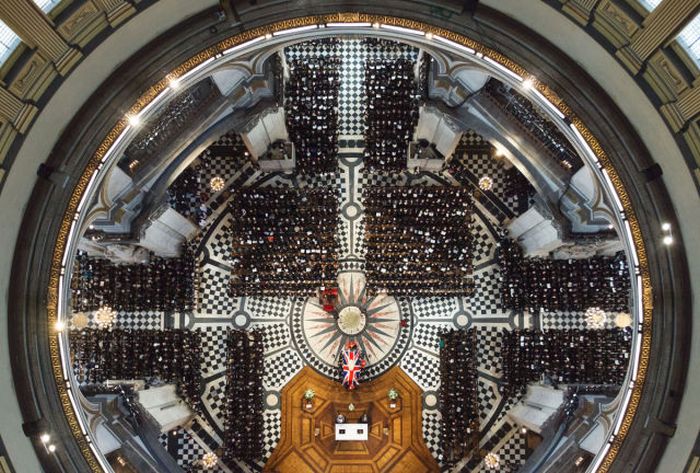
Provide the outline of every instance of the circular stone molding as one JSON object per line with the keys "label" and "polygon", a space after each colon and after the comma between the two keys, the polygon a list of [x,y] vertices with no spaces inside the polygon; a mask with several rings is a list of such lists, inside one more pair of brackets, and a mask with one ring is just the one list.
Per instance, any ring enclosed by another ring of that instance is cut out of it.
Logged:
{"label": "circular stone molding", "polygon": [[471,323],[471,319],[470,315],[466,312],[460,311],[454,315],[453,321],[456,326],[460,328],[468,328]]}
{"label": "circular stone molding", "polygon": [[423,408],[426,410],[435,410],[438,408],[439,400],[439,396],[437,391],[426,391],[423,396]]}
{"label": "circular stone molding", "polygon": [[244,329],[248,327],[251,323],[251,319],[250,315],[242,311],[234,313],[232,320],[233,325],[238,329]]}
{"label": "circular stone molding", "polygon": [[267,409],[280,409],[281,403],[281,398],[279,392],[275,391],[267,391],[264,395],[265,405]]}
{"label": "circular stone molding", "polygon": [[348,306],[341,310],[338,315],[337,324],[340,331],[344,334],[350,336],[356,336],[365,329],[367,321],[366,316],[358,306]]}
{"label": "circular stone molding", "polygon": [[349,203],[342,207],[341,211],[344,215],[349,221],[354,221],[359,217],[361,212],[359,206],[355,203]]}
{"label": "circular stone molding", "polygon": [[[388,25],[414,31],[416,40],[429,37],[431,41],[441,41],[447,47],[488,60],[507,72],[511,80],[529,78],[531,90],[536,91],[575,132],[579,144],[604,172],[608,184],[626,218],[624,222],[630,251],[635,251],[637,279],[634,290],[637,294],[642,328],[635,350],[635,382],[621,388],[624,395],[619,414],[619,430],[609,440],[609,446],[600,463],[599,471],[608,471],[631,427],[645,385],[650,359],[653,293],[646,250],[639,220],[620,176],[595,136],[565,102],[545,84],[533,79],[530,72],[504,55],[462,34],[426,23],[398,17],[351,12],[300,17],[252,28],[225,39],[201,51],[167,73],[129,106],[126,115],[118,119],[87,163],[74,188],[58,227],[47,287],[47,327],[54,327],[59,319],[65,320],[65,297],[58,292],[67,286],[65,279],[73,257],[64,253],[74,245],[72,239],[85,217],[85,202],[96,191],[90,186],[99,181],[98,175],[114,163],[118,144],[133,138],[136,132],[129,125],[127,116],[138,116],[164,97],[173,97],[168,88],[172,80],[179,79],[247,42],[274,38],[272,33],[303,27],[314,29],[319,25],[347,23]],[[67,357],[67,335],[54,331],[48,331],[49,353],[57,392],[68,425],[80,451],[92,471],[103,471],[91,445],[92,441],[84,431],[87,427],[83,416],[78,414],[69,391],[75,387],[64,381],[72,375],[63,371],[62,357]],[[296,305],[293,324],[295,343],[308,345],[300,348],[311,365],[325,374],[338,371],[334,363],[323,371],[318,368],[326,362],[309,348],[326,344],[308,344],[308,337],[332,337],[332,331],[339,331],[334,319],[326,334],[307,330],[311,315],[314,300],[310,299],[305,303]],[[377,376],[403,354],[410,338],[410,321],[408,325],[387,338],[387,344],[393,338],[394,345],[377,353],[364,346],[370,365],[365,376]],[[373,316],[366,309],[367,319],[364,333],[368,333],[373,324]],[[394,300],[396,317],[401,318],[400,303]],[[376,297],[362,303],[383,304]],[[311,36],[312,30],[304,30]]]}
{"label": "circular stone molding", "polygon": [[292,337],[303,359],[317,371],[333,379],[338,379],[340,351],[349,341],[355,341],[364,353],[367,364],[362,373],[362,380],[369,380],[383,373],[399,361],[408,347],[411,338],[412,326],[408,320],[402,325],[403,315],[411,313],[406,301],[396,299],[386,294],[367,296],[365,292],[365,281],[363,273],[345,273],[341,275],[338,294],[339,300],[335,313],[325,312],[317,297],[312,297],[301,303],[295,304],[292,315]]}

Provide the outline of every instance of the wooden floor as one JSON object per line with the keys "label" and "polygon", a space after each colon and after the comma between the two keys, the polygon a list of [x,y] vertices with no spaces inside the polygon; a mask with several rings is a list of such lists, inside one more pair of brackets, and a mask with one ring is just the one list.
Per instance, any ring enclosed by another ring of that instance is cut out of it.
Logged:
{"label": "wooden floor", "polygon": [[[439,468],[423,441],[422,432],[422,391],[399,367],[395,367],[372,382],[364,383],[353,392],[346,391],[339,382],[334,382],[307,366],[282,389],[282,426],[281,439],[263,471],[279,473],[382,473],[386,472],[405,473],[439,472]],[[349,423],[356,422],[363,413],[367,412],[370,417],[369,441],[335,442],[335,418],[338,412],[342,413]],[[390,408],[386,392],[393,387],[401,393],[401,398],[396,408]],[[303,393],[309,387],[316,392],[312,409],[308,410],[303,406]],[[347,408],[351,402],[356,406],[352,413]]]}

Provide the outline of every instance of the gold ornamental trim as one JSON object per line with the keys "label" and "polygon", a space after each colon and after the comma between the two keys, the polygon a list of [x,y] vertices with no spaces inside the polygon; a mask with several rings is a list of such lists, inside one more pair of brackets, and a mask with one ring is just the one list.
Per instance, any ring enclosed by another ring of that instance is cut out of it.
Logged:
{"label": "gold ornamental trim", "polygon": [[[176,67],[143,93],[128,110],[127,115],[137,114],[167,88],[170,80],[180,77],[200,64],[239,44],[282,30],[318,24],[360,22],[384,24],[428,32],[470,48],[497,62],[523,78],[531,77],[527,70],[503,54],[459,33],[414,20],[390,16],[368,14],[357,12],[342,12],[331,14],[294,18],[250,29],[225,39],[199,52]],[[644,330],[642,337],[637,378],[628,407],[624,413],[620,429],[598,470],[601,473],[607,472],[613,463],[635,417],[646,379],[651,350],[652,289],[645,246],[638,220],[623,182],[597,139],[572,110],[551,88],[533,78],[533,86],[574,124],[607,172],[621,202],[631,229],[633,244],[638,254],[640,275],[642,280],[642,303]],[[57,321],[58,307],[59,281],[63,256],[68,244],[67,240],[74,216],[91,178],[103,158],[127,125],[125,117],[117,122],[91,157],[77,183],[65,210],[55,243],[49,277],[47,305],[47,325],[52,329]],[[68,394],[67,379],[63,372],[59,347],[59,333],[50,329],[48,342],[53,374],[63,411],[72,433],[90,469],[95,473],[103,471],[98,461],[82,431]]]}

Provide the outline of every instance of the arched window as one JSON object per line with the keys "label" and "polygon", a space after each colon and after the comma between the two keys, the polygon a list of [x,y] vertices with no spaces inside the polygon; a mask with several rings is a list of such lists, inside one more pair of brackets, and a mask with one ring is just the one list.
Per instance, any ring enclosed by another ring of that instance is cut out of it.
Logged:
{"label": "arched window", "polygon": [[36,4],[40,7],[41,10],[48,14],[53,8],[59,4],[62,0],[34,0]]}
{"label": "arched window", "polygon": [[10,27],[0,20],[0,65],[2,65],[5,61],[12,53],[21,41],[19,37],[14,32]]}
{"label": "arched window", "polygon": [[653,10],[660,4],[662,0],[639,0],[642,5],[649,11]]}
{"label": "arched window", "polygon": [[698,15],[686,26],[681,31],[677,39],[681,45],[685,48],[692,59],[700,66],[700,15]]}

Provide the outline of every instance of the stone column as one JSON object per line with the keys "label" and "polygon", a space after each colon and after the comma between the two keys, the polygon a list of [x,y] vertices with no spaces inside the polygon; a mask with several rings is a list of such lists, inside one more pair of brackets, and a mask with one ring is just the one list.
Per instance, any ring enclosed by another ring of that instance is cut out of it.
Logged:
{"label": "stone column", "polygon": [[92,0],[106,15],[108,21],[113,28],[128,18],[137,11],[132,4],[124,0]]}
{"label": "stone column", "polygon": [[689,120],[700,113],[700,86],[696,83],[694,87],[685,90],[679,97],[677,101],[661,106],[660,110],[666,118],[675,132],[681,130]]}
{"label": "stone column", "polygon": [[59,74],[65,75],[83,55],[78,50],[70,46],[66,41],[56,30],[52,22],[40,8],[31,0],[0,0],[0,18],[28,45],[39,50],[42,54],[53,62]]}
{"label": "stone column", "polygon": [[0,89],[0,121],[4,121],[10,124],[14,129],[20,133],[24,133],[28,127],[37,112],[37,108],[30,104],[24,102],[18,98],[3,86]]}
{"label": "stone column", "polygon": [[590,20],[591,15],[599,0],[568,0],[563,3],[562,9],[570,14],[576,21],[585,26]]}
{"label": "stone column", "polygon": [[676,36],[681,29],[693,19],[700,9],[700,0],[663,0],[644,20],[640,29],[635,32],[631,39],[630,44],[620,49],[615,55],[635,74],[641,69],[642,65],[654,52]]}

